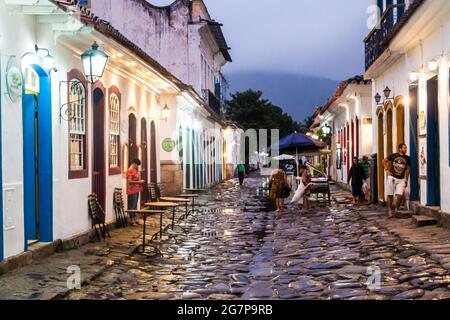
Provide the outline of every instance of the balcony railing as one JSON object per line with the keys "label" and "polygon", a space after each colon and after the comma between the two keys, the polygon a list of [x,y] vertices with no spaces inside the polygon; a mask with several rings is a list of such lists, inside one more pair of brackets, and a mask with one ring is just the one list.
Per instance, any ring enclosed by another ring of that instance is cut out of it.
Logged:
{"label": "balcony railing", "polygon": [[387,45],[385,41],[390,31],[394,28],[397,23],[401,18],[405,12],[406,4],[393,4],[389,6],[381,17],[380,24],[376,26],[366,38],[365,41],[365,64],[366,70],[381,56],[386,49]]}
{"label": "balcony railing", "polygon": [[214,95],[214,93],[207,89],[203,89],[202,92],[203,98],[207,103],[211,109],[215,112],[218,117],[222,118],[222,104],[221,100]]}

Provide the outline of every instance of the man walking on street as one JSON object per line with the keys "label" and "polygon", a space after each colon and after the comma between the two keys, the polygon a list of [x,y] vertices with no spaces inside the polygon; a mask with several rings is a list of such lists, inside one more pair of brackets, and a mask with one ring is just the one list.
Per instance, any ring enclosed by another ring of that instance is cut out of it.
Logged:
{"label": "man walking on street", "polygon": [[359,165],[364,169],[363,184],[363,192],[362,201],[370,201],[370,164],[368,156],[363,156],[362,161]]}
{"label": "man walking on street", "polygon": [[[408,185],[408,181],[410,173],[410,157],[406,155],[407,151],[407,146],[404,144],[399,144],[399,152],[391,155],[383,160],[384,168],[388,176],[387,189],[386,193],[388,197],[387,203],[388,207],[389,214],[388,218],[390,219],[393,218],[392,207],[393,201],[395,195],[395,207],[396,211],[398,211],[402,198]],[[391,166],[389,171],[388,164],[391,161]]]}
{"label": "man walking on street", "polygon": [[241,163],[237,165],[236,169],[239,180],[240,187],[241,186],[242,186],[244,181],[245,175],[245,173],[246,169],[244,164]]}

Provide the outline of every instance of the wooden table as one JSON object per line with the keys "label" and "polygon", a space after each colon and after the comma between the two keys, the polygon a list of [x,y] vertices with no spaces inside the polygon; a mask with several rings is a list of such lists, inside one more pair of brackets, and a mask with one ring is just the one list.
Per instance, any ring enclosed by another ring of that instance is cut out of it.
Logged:
{"label": "wooden table", "polygon": [[145,248],[146,230],[146,221],[149,216],[152,216],[158,214],[160,215],[160,237],[162,237],[163,228],[162,227],[163,214],[166,212],[162,210],[128,210],[125,212],[130,213],[132,213],[141,214],[143,218],[143,237],[142,248],[143,246],[142,252],[145,252]]}
{"label": "wooden table", "polygon": [[[173,208],[172,225],[172,231],[174,228],[175,214],[175,210],[179,205],[178,203],[170,202],[149,202],[144,204],[146,207],[155,208],[166,210]],[[162,233],[160,236],[162,237]]]}
{"label": "wooden table", "polygon": [[192,201],[192,212],[196,211],[195,210],[195,198],[197,198],[200,196],[197,194],[182,194],[178,196],[181,197],[190,198]]}
{"label": "wooden table", "polygon": [[196,193],[205,192],[205,189],[188,188],[187,187],[186,189],[185,187],[184,192],[189,192]]}
{"label": "wooden table", "polygon": [[190,201],[190,199],[181,197],[161,197],[160,200],[164,202],[166,202],[181,203],[185,205],[185,209],[186,217],[188,214],[188,204]]}

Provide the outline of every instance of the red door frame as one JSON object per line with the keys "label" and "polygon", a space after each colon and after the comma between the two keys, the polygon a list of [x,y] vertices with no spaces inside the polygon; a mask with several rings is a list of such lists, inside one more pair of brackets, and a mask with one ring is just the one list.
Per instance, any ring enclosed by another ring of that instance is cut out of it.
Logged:
{"label": "red door frame", "polygon": [[360,141],[359,130],[360,126],[358,117],[356,117],[355,122],[355,126],[356,147],[356,157],[360,158],[360,151],[359,153],[360,145]]}
{"label": "red door frame", "polygon": [[150,151],[150,181],[156,183],[157,181],[157,151],[156,146],[157,148],[156,139],[156,128],[155,123],[153,120],[150,125],[150,138],[151,142]]}
{"label": "red door frame", "polygon": [[137,143],[137,120],[136,116],[132,113],[131,112],[128,116],[129,132],[128,138],[130,139],[128,140],[129,146],[129,161],[128,165],[131,166],[131,162],[136,159],[137,159],[139,155]]}
{"label": "red door frame", "polygon": [[[141,118],[141,141],[142,157],[141,176],[142,178],[145,182],[145,187],[148,183],[149,170],[148,159],[148,141],[147,126],[147,122],[145,118]],[[144,187],[143,190],[141,198],[141,203],[143,204],[149,199],[148,188]]]}
{"label": "red door frame", "polygon": [[352,148],[352,152],[351,163],[353,163],[353,159],[355,156],[355,146],[356,142],[355,135],[355,123],[356,122],[352,121],[351,126],[351,138]]}
{"label": "red door frame", "polygon": [[349,173],[350,169],[350,149],[349,151],[350,143],[350,125],[351,124],[347,123],[347,127],[346,129],[347,133],[346,138],[346,146],[347,154],[346,158],[347,170]]}
{"label": "red door frame", "polygon": [[106,198],[106,174],[105,141],[105,121],[106,103],[105,105],[106,92],[105,88],[101,82],[97,81],[92,88],[93,110],[93,130],[94,134],[93,141],[93,154],[92,185],[92,192],[97,194],[99,201],[103,208],[105,208]]}

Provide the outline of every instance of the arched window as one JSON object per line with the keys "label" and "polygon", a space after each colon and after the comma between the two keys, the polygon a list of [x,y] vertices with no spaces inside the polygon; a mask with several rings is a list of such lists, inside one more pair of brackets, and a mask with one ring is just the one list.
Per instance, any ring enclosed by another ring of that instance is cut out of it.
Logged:
{"label": "arched window", "polygon": [[88,175],[88,160],[87,135],[87,117],[86,82],[83,75],[77,70],[73,70],[68,73],[68,97],[69,131],[69,179],[86,178]]}
{"label": "arched window", "polygon": [[110,175],[117,174],[121,174],[120,149],[120,116],[121,96],[119,91],[116,87],[112,87],[109,91],[110,92],[109,101],[109,167]]}

